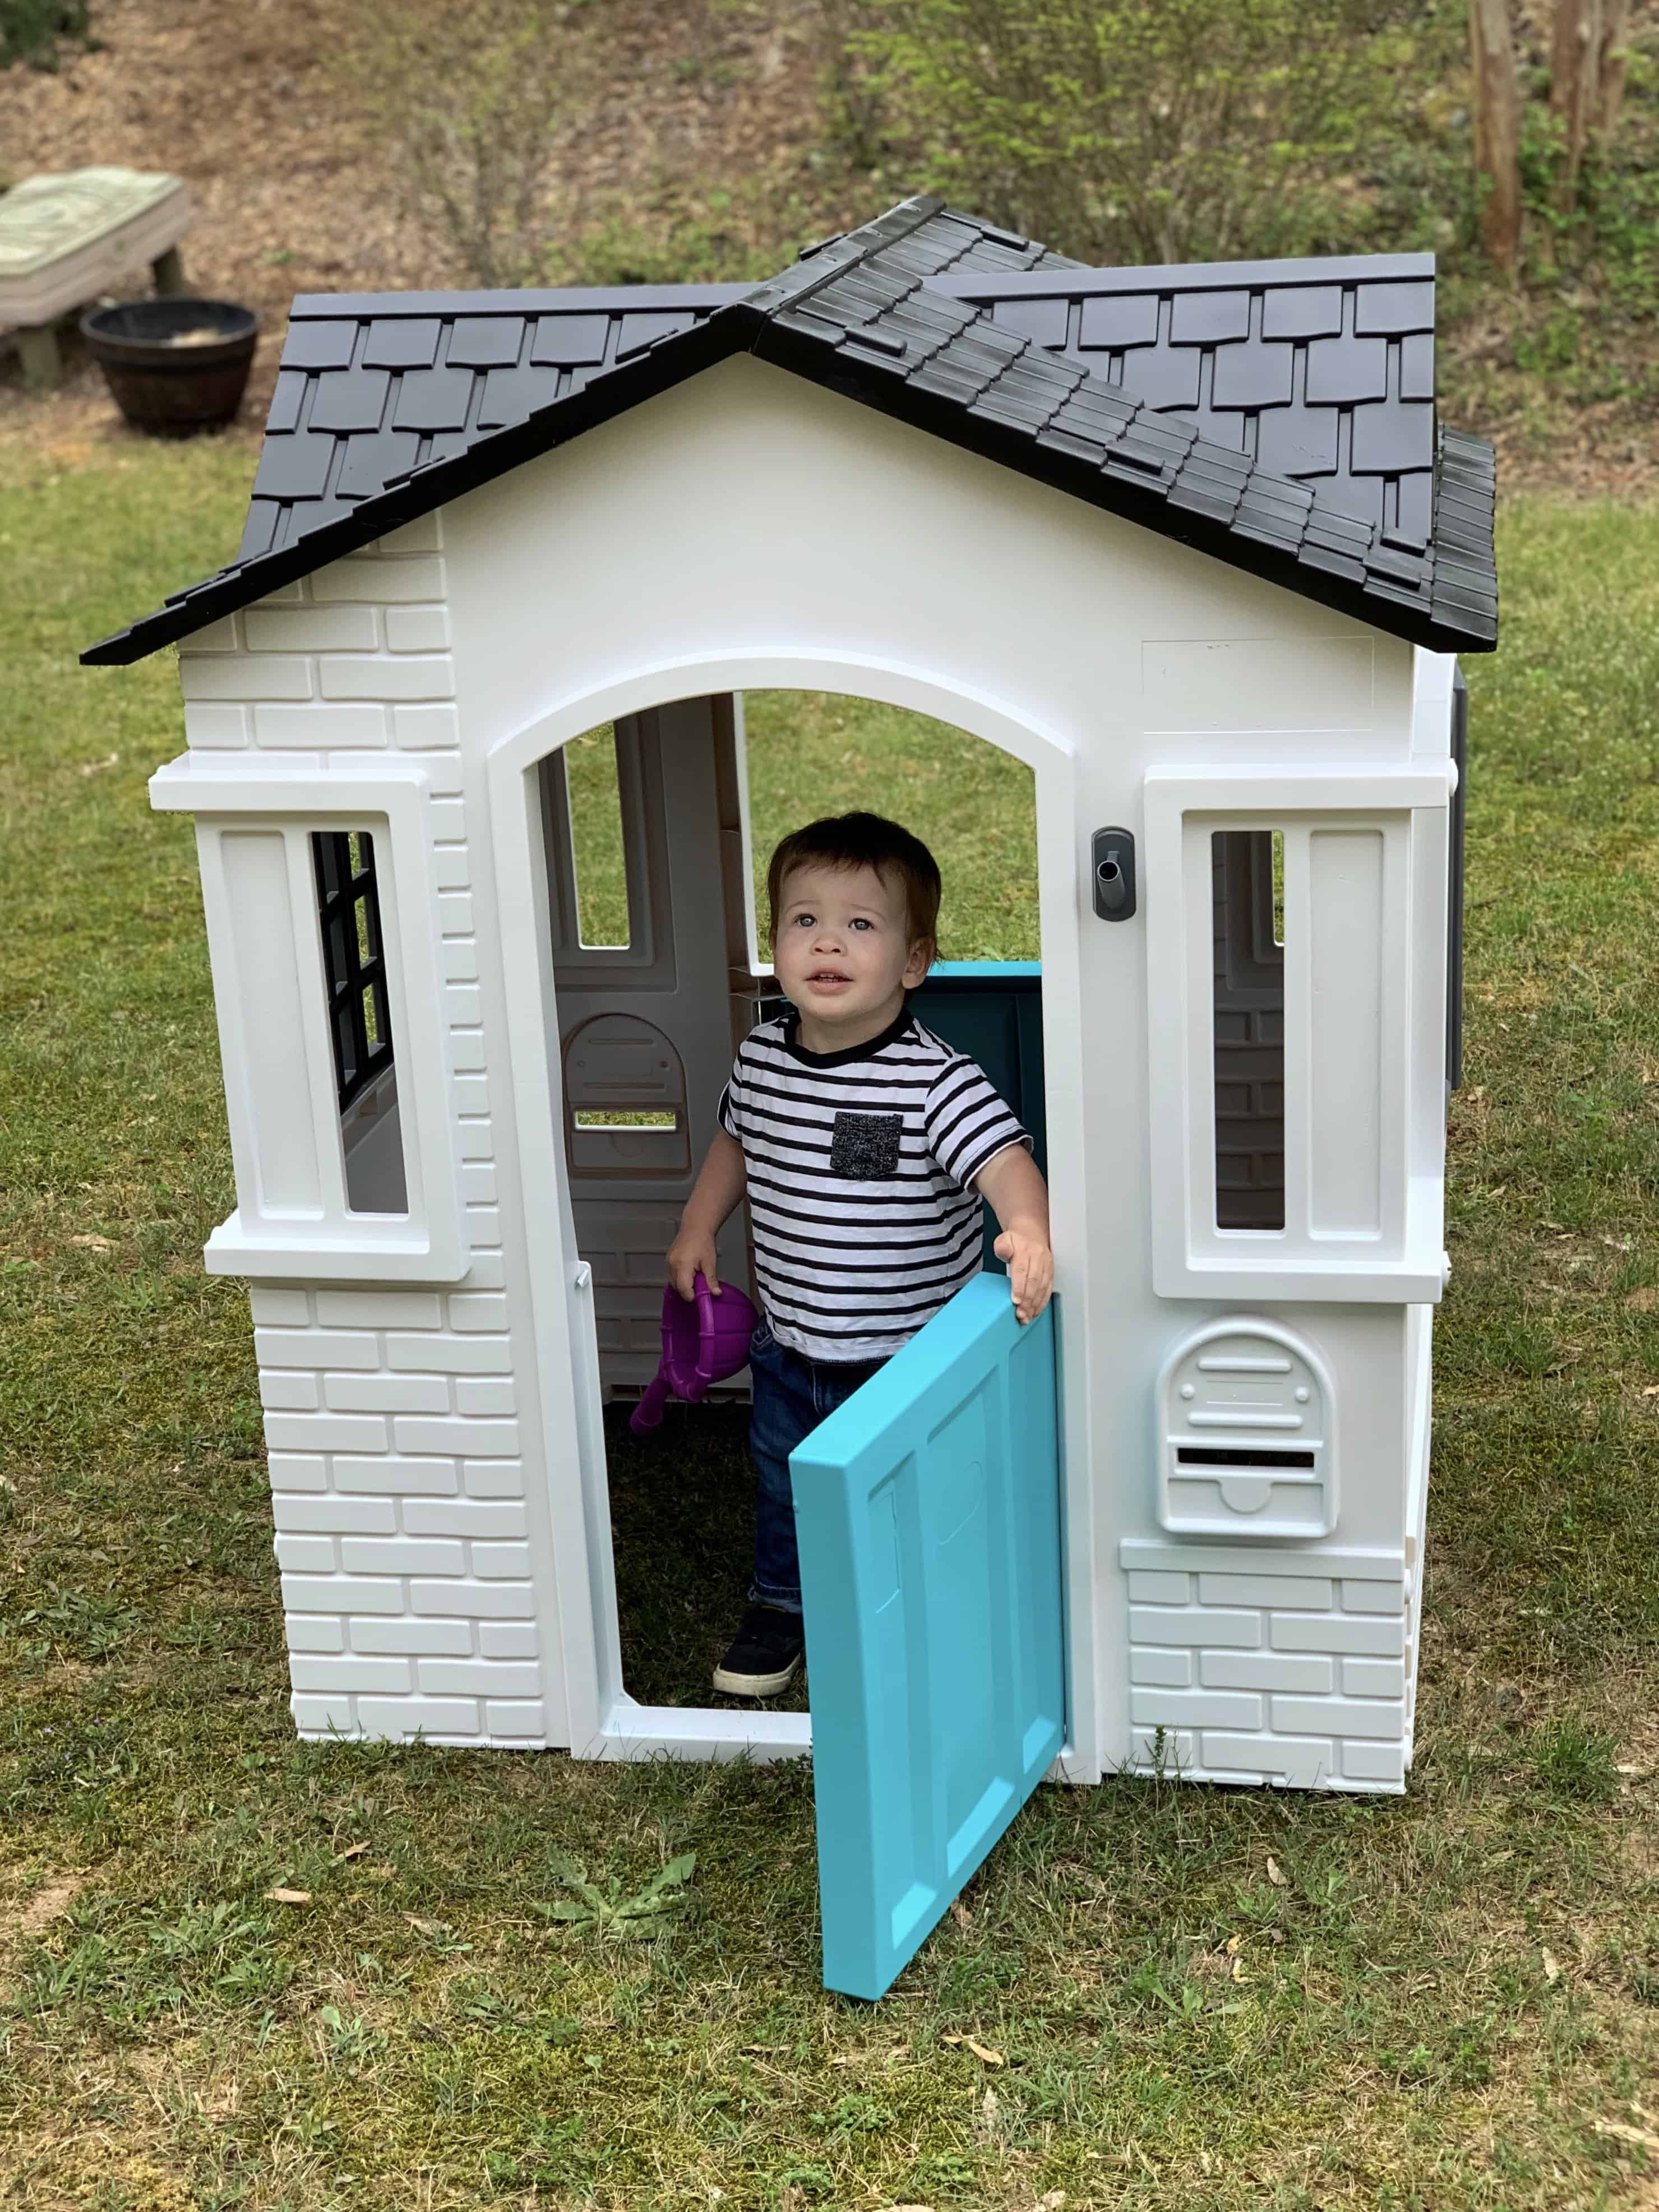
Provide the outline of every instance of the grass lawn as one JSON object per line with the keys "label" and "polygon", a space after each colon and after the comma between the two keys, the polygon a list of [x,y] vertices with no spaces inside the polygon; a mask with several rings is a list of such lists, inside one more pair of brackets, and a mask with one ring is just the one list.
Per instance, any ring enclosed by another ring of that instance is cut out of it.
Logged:
{"label": "grass lawn", "polygon": [[[818,1988],[810,1771],[583,1766],[560,1757],[296,1745],[290,1733],[249,1324],[240,1286],[204,1278],[198,1247],[232,1195],[189,825],[146,811],[143,777],[182,744],[173,668],[78,672],[74,650],[216,565],[235,538],[249,457],[207,444],[76,466],[0,453],[0,713],[9,932],[0,1060],[0,2205],[111,2212],[449,2206],[1048,2207],[1507,2208],[1659,2204],[1659,993],[1653,961],[1659,879],[1659,538],[1653,513],[1516,503],[1503,517],[1505,648],[1468,666],[1473,692],[1468,1080],[1453,1111],[1452,1287],[1442,1315],[1418,1764],[1406,1799],[1362,1801],[1133,1784],[1042,1791],[889,2001],[871,2008]],[[936,842],[957,895],[945,948],[956,957],[1034,950],[1030,890],[999,891],[1020,853],[1021,772],[971,747],[949,760],[879,709],[815,705],[793,737],[815,796],[865,773]],[[624,1943],[554,1920],[562,1850],[628,1895],[678,1853],[697,1854],[684,1908],[655,1942]],[[750,712],[761,830],[795,816],[775,700]],[[1006,856],[982,841],[991,795],[1014,822]]]}

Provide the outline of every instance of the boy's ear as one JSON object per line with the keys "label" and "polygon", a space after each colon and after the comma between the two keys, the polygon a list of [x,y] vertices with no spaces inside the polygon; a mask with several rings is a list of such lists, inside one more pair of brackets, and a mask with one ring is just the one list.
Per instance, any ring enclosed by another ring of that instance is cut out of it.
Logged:
{"label": "boy's ear", "polygon": [[906,988],[915,988],[922,981],[938,957],[937,945],[932,939],[924,938],[913,940],[902,981]]}

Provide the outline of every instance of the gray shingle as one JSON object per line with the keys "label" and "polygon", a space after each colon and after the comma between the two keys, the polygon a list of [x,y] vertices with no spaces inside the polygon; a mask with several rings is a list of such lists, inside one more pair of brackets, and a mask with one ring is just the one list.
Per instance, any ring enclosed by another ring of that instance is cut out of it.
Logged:
{"label": "gray shingle", "polygon": [[434,431],[461,428],[465,424],[469,404],[476,379],[472,372],[460,368],[406,372],[401,381],[392,420],[398,429]]}
{"label": "gray shingle", "polygon": [[602,313],[543,315],[538,321],[530,358],[533,366],[597,363],[603,359],[612,319]]}
{"label": "gray shingle", "polygon": [[456,320],[452,329],[445,361],[450,368],[493,368],[518,363],[525,325],[521,317],[479,317]]}
{"label": "gray shingle", "polygon": [[361,360],[365,367],[425,368],[434,362],[442,325],[434,318],[389,318],[371,319]]}

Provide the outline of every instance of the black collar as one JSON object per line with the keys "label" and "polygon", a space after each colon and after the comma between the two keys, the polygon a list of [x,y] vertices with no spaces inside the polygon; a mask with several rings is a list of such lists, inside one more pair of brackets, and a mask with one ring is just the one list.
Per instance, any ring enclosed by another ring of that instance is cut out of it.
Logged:
{"label": "black collar", "polygon": [[874,1057],[889,1045],[902,1038],[911,1027],[913,1019],[907,1002],[896,1018],[882,1033],[857,1044],[830,1053],[818,1053],[809,1050],[799,1042],[799,1013],[793,1006],[785,1018],[783,1042],[787,1050],[798,1061],[812,1068],[830,1068]]}

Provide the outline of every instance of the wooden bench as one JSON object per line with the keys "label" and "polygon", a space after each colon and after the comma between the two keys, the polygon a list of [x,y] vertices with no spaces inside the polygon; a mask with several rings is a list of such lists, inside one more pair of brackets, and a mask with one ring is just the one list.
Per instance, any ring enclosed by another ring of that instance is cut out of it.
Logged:
{"label": "wooden bench", "polygon": [[172,174],[97,167],[25,179],[0,198],[0,325],[14,329],[27,386],[48,389],[62,380],[58,327],[64,318],[149,264],[158,294],[183,294],[186,289],[178,243],[190,226],[189,195],[182,179]]}

